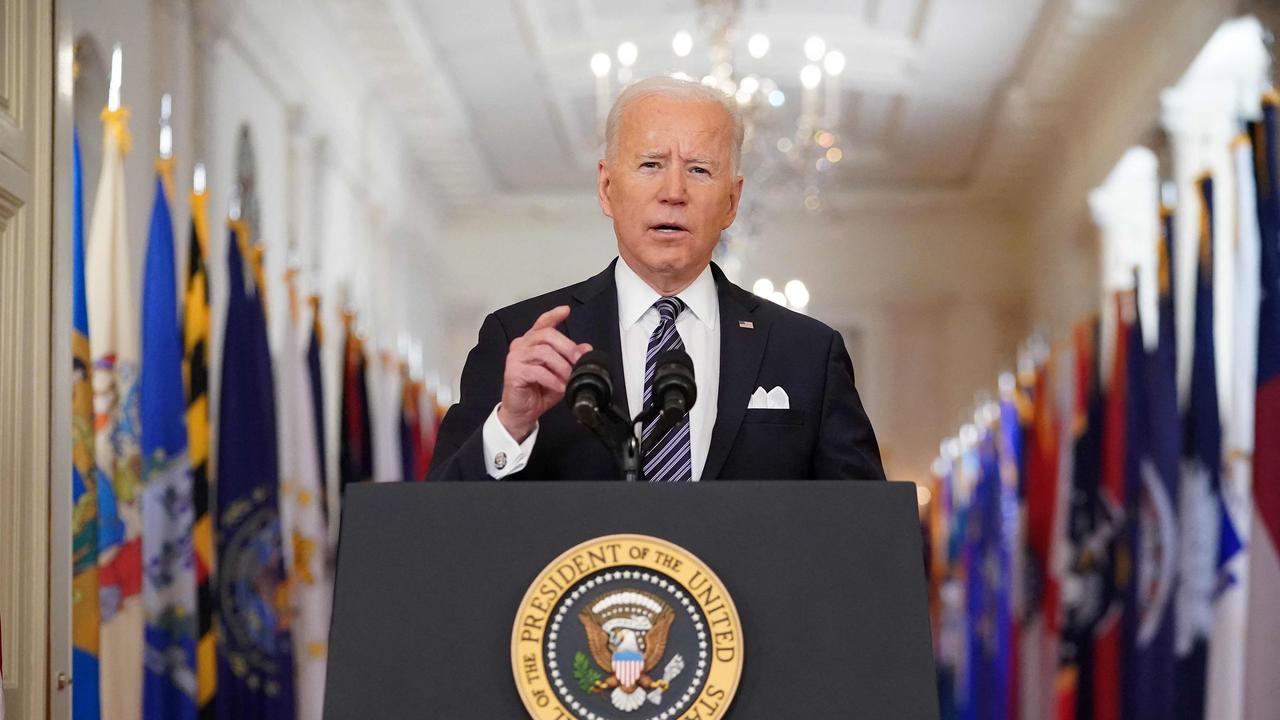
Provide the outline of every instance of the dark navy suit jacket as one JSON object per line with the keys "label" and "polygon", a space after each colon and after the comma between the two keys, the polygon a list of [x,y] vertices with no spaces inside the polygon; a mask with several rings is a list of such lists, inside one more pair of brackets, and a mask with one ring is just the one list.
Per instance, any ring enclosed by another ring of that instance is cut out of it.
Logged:
{"label": "dark navy suit jacket", "polygon": [[[852,364],[840,334],[821,322],[762,299],[729,282],[715,263],[711,264],[721,313],[719,398],[698,398],[696,402],[717,401],[717,415],[701,479],[884,479],[884,473],[875,436],[856,389]],[[429,474],[429,480],[489,479],[483,455],[482,425],[501,398],[506,357],[510,342],[525,333],[542,313],[560,305],[570,305],[571,313],[559,329],[572,340],[605,351],[613,362],[611,373],[617,407],[626,418],[639,411],[628,407],[621,365],[617,294],[613,264],[588,280],[503,308],[487,316],[463,370],[459,400],[443,418]],[[563,402],[544,413],[527,466],[503,479],[553,480],[620,479],[612,454],[592,432],[578,424]],[[757,387],[769,389],[779,385],[788,393],[790,409],[747,409],[750,397]]]}

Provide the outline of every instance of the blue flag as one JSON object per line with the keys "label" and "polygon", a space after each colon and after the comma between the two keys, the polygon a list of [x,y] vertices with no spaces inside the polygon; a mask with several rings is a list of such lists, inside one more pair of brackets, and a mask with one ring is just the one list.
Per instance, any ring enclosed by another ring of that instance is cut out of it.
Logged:
{"label": "blue flag", "polygon": [[73,130],[73,303],[72,354],[73,358],[72,413],[73,460],[72,467],[72,497],[74,510],[72,522],[73,564],[72,635],[72,673],[75,680],[72,689],[72,715],[79,720],[96,720],[100,717],[99,672],[100,619],[98,569],[98,478],[94,457],[94,432],[92,374],[85,278],[83,195],[83,174],[78,130]]}
{"label": "blue flag", "polygon": [[321,359],[321,348],[323,340],[323,331],[321,319],[321,304],[319,295],[312,295],[310,299],[312,310],[312,323],[306,350],[306,363],[314,417],[319,471],[322,491],[319,500],[323,518],[328,522],[328,510],[327,455],[324,417],[325,413]]}
{"label": "blue flag", "polygon": [[1213,180],[1207,177],[1200,181],[1198,191],[1201,207],[1199,268],[1196,276],[1194,330],[1190,394],[1184,424],[1181,494],[1181,573],[1177,614],[1177,717],[1186,720],[1200,720],[1204,717],[1208,644],[1213,624],[1212,600],[1215,588],[1219,527],[1223,513],[1220,483],[1220,470],[1222,462],[1222,431],[1216,381],[1216,367],[1214,351],[1213,254]]}
{"label": "blue flag", "polygon": [[236,222],[227,248],[229,292],[224,336],[217,473],[218,526],[216,591],[219,625],[217,717],[227,720],[292,720],[294,713],[293,661],[288,616],[290,606],[285,581],[278,496],[279,474],[273,377],[262,293],[243,255],[249,250],[244,225]]}
{"label": "blue flag", "polygon": [[196,588],[192,536],[194,520],[193,488],[185,422],[186,410],[182,370],[183,344],[178,318],[174,237],[164,177],[167,161],[162,160],[156,181],[145,268],[143,296],[140,401],[143,477],[142,506],[143,602],[145,613],[145,636],[143,718],[147,720],[195,720],[196,677],[195,672]]}
{"label": "blue flag", "polygon": [[1093,717],[1094,683],[1095,632],[1106,608],[1105,595],[1106,577],[1110,570],[1105,552],[1106,514],[1101,494],[1102,449],[1104,408],[1096,348],[1099,328],[1096,320],[1077,326],[1075,340],[1075,371],[1077,380],[1072,447],[1062,451],[1072,453],[1066,533],[1070,555],[1069,576],[1078,590],[1063,597],[1064,624],[1059,650],[1059,673],[1074,679],[1074,691],[1070,693],[1077,718]]}
{"label": "blue flag", "polygon": [[[1174,613],[1178,559],[1177,503],[1180,427],[1177,409],[1171,253],[1172,219],[1166,212],[1159,249],[1158,344],[1152,352],[1146,350],[1141,332],[1132,332],[1128,385],[1130,400],[1127,414],[1126,515],[1129,520],[1128,545],[1132,550],[1132,581],[1127,592],[1126,611],[1133,622],[1125,623],[1124,717],[1133,720],[1164,720],[1175,716]],[[1157,319],[1140,317],[1138,328]]]}
{"label": "blue flag", "polygon": [[970,541],[967,545],[967,591],[969,642],[969,687],[966,717],[982,720],[1006,719],[1009,715],[1009,683],[1011,675],[1011,554],[1007,536],[1005,487],[1002,481],[996,434],[989,430],[983,430],[977,448],[977,479],[968,513]]}

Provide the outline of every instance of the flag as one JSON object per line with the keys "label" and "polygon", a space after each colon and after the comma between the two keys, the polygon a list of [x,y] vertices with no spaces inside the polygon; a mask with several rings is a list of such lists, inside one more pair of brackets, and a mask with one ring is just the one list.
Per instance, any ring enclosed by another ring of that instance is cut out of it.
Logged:
{"label": "flag", "polygon": [[317,294],[313,294],[308,298],[312,316],[312,321],[306,351],[306,360],[314,413],[316,446],[321,491],[319,501],[322,515],[328,523],[328,500],[327,459],[324,392],[323,394],[323,376],[321,366],[321,356],[323,344],[323,327],[321,311],[321,297]]}
{"label": "flag", "polygon": [[1277,681],[1277,669],[1280,665],[1280,598],[1280,444],[1275,440],[1280,437],[1280,189],[1277,168],[1277,115],[1280,99],[1273,93],[1264,98],[1262,122],[1250,124],[1254,143],[1258,225],[1260,233],[1259,260],[1260,294],[1257,345],[1252,501],[1253,505],[1249,541],[1247,620],[1248,636],[1245,643],[1244,716],[1248,719],[1273,718],[1280,703],[1280,685]]}
{"label": "flag", "polygon": [[1123,599],[1129,585],[1130,549],[1126,543],[1124,506],[1125,488],[1126,420],[1128,354],[1135,300],[1131,290],[1116,294],[1116,337],[1111,361],[1110,384],[1105,393],[1098,497],[1100,560],[1105,566],[1101,577],[1100,616],[1094,628],[1092,715],[1094,720],[1117,720],[1121,717],[1122,659],[1123,624],[1125,620]]}
{"label": "flag", "polygon": [[1205,668],[1212,625],[1212,598],[1216,581],[1216,560],[1221,512],[1220,495],[1220,478],[1222,434],[1214,352],[1213,253],[1213,180],[1206,176],[1197,183],[1198,202],[1200,207],[1199,262],[1194,299],[1194,330],[1189,398],[1185,416],[1179,493],[1180,561],[1176,615],[1176,706],[1179,719],[1198,720],[1204,719],[1205,699]]}
{"label": "flag", "polygon": [[218,441],[216,581],[218,641],[217,717],[227,720],[290,720],[294,717],[293,658],[290,635],[290,605],[285,573],[278,498],[279,474],[274,388],[263,298],[245,224],[235,221],[228,244],[228,301],[224,334]]}
{"label": "flag", "polygon": [[366,360],[362,341],[356,335],[353,327],[354,315],[349,312],[344,314],[345,337],[344,341],[343,394],[341,410],[340,464],[340,487],[343,491],[349,483],[372,480],[373,475],[373,452],[366,372]]}
{"label": "flag", "polygon": [[996,446],[1000,463],[1000,488],[995,522],[998,526],[998,555],[1001,569],[996,582],[1001,583],[995,590],[997,623],[1001,633],[997,643],[997,658],[1001,668],[997,685],[1002,685],[1002,705],[997,719],[1008,720],[1018,716],[1018,644],[1020,588],[1019,555],[1021,544],[1021,508],[1018,491],[1023,463],[1023,415],[1019,406],[1020,391],[1012,375],[1001,377],[1000,418]]}
{"label": "flag", "polygon": [[141,717],[143,680],[142,526],[141,493],[142,472],[138,386],[139,332],[127,229],[123,156],[129,150],[128,109],[103,110],[103,160],[89,232],[85,275],[94,394],[96,468],[98,472],[98,553],[101,626],[99,658],[102,716],[108,720],[135,720]]}
{"label": "flag", "polygon": [[1126,435],[1129,444],[1126,474],[1126,515],[1131,519],[1127,541],[1133,549],[1133,580],[1126,610],[1133,619],[1126,631],[1129,653],[1124,674],[1125,717],[1133,720],[1166,719],[1175,716],[1173,611],[1178,559],[1177,501],[1180,425],[1177,410],[1171,253],[1172,213],[1162,209],[1162,234],[1158,247],[1158,318],[1139,317],[1138,323],[1157,323],[1157,346],[1148,353],[1138,329],[1131,333],[1129,389],[1130,405]]}
{"label": "flag", "polygon": [[208,239],[207,220],[207,193],[194,191],[190,196],[192,224],[190,231],[183,331],[184,337],[184,377],[186,385],[188,442],[191,466],[194,515],[192,542],[195,567],[197,611],[196,675],[197,679],[196,704],[200,720],[212,720],[216,712],[213,705],[217,679],[216,643],[213,624],[213,592],[211,578],[214,562],[212,501],[209,465],[210,450],[208,353],[210,322],[209,291],[207,277]]}
{"label": "flag", "polygon": [[1028,433],[1025,490],[1025,547],[1024,560],[1025,616],[1020,624],[1022,636],[1019,641],[1020,717],[1030,720],[1041,720],[1052,716],[1057,653],[1056,635],[1051,620],[1056,614],[1056,593],[1049,576],[1054,514],[1057,494],[1059,439],[1054,383],[1060,369],[1056,358],[1051,355],[1036,374],[1032,391],[1033,409]]}
{"label": "flag", "polygon": [[1245,550],[1251,515],[1252,456],[1254,441],[1254,412],[1258,331],[1259,288],[1257,203],[1253,164],[1253,147],[1248,134],[1241,134],[1232,145],[1237,191],[1237,234],[1234,252],[1236,276],[1232,300],[1232,350],[1231,395],[1225,431],[1227,455],[1220,496],[1222,514],[1216,564],[1213,626],[1209,648],[1206,716],[1215,720],[1242,720],[1243,712],[1244,649],[1246,642],[1246,608],[1248,559]]}
{"label": "flag", "polygon": [[[82,164],[78,129],[73,129],[73,282],[72,373],[72,558],[73,566],[72,611],[72,715],[78,720],[95,720],[100,716],[99,657],[100,633],[98,564],[98,477],[95,465],[92,369],[85,285],[85,272]],[[0,699],[0,718],[3,711]]]}
{"label": "flag", "polygon": [[285,544],[285,556],[294,615],[292,634],[297,683],[297,717],[301,720],[321,720],[324,691],[332,591],[327,562],[327,531],[320,503],[323,492],[317,452],[315,410],[313,406],[312,383],[307,361],[308,340],[311,332],[300,323],[301,312],[291,270],[286,278],[289,301],[279,365],[281,413],[281,519]]}
{"label": "flag", "polygon": [[963,614],[959,604],[959,591],[956,580],[952,577],[953,567],[949,544],[949,525],[953,510],[951,506],[955,468],[954,458],[944,454],[939,460],[937,479],[931,505],[931,538],[932,560],[930,565],[933,590],[931,600],[933,619],[939,700],[939,716],[941,720],[952,720],[956,718],[955,697],[956,652],[960,642],[958,636],[963,630]]}
{"label": "flag", "polygon": [[1003,424],[998,422],[995,429],[983,428],[977,448],[978,474],[969,515],[974,541],[970,546],[968,596],[970,631],[970,709],[974,718],[1006,719],[1009,714],[1009,682],[1011,675],[1011,619],[1010,610],[1011,562],[1010,533],[1017,502],[1009,502],[1001,466],[1002,460],[998,447],[1005,442]]}
{"label": "flag", "polygon": [[[441,417],[434,392],[427,392],[423,390],[419,395],[419,416],[421,428],[420,456],[419,461],[421,468],[429,470],[434,452],[434,448]],[[426,479],[425,472],[422,479]],[[420,388],[424,387],[420,383]]]}
{"label": "flag", "polygon": [[143,483],[142,487],[145,636],[144,718],[159,720],[195,719],[195,659],[196,609],[194,561],[191,548],[194,511],[187,444],[182,366],[183,346],[177,313],[176,267],[173,230],[168,201],[172,161],[161,159],[157,164],[155,191],[147,248],[142,307],[142,364],[140,382],[140,408],[142,423]]}
{"label": "flag", "polygon": [[1074,357],[1075,386],[1073,396],[1071,468],[1063,519],[1065,523],[1063,546],[1069,557],[1064,583],[1074,588],[1072,592],[1063,592],[1063,628],[1059,654],[1059,718],[1092,717],[1094,690],[1094,635],[1105,608],[1104,585],[1108,568],[1105,555],[1107,527],[1100,492],[1104,406],[1100,386],[1096,348],[1099,323],[1095,320],[1077,325],[1075,330]]}
{"label": "flag", "polygon": [[424,453],[423,446],[423,436],[420,398],[422,386],[409,376],[407,364],[402,366],[402,390],[400,420],[400,438],[402,477],[405,482],[412,482],[425,480],[427,466],[423,464]]}

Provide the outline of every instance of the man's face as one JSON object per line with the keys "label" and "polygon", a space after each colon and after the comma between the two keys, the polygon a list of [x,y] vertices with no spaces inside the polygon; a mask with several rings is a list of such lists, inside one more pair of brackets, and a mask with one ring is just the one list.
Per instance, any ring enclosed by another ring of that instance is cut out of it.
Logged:
{"label": "man's face", "polygon": [[719,103],[654,96],[631,103],[620,120],[615,157],[600,161],[598,172],[598,196],[604,215],[612,218],[622,258],[651,284],[657,278],[690,283],[709,261],[722,230],[734,222],[743,180],[731,168],[733,133],[731,117]]}

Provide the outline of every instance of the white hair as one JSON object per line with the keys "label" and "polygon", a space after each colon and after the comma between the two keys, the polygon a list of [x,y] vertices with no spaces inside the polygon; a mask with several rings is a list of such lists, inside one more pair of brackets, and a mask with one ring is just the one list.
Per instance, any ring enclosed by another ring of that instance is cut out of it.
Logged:
{"label": "white hair", "polygon": [[736,175],[740,167],[741,150],[744,137],[744,121],[735,99],[716,88],[694,81],[663,75],[642,79],[626,87],[618,96],[608,114],[605,127],[606,157],[610,162],[616,160],[617,149],[617,135],[623,115],[629,106],[640,100],[651,97],[658,97],[716,103],[728,113],[732,123],[733,141],[731,148],[731,172]]}

